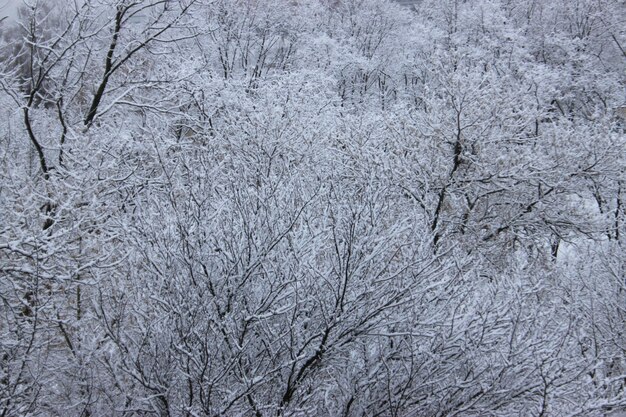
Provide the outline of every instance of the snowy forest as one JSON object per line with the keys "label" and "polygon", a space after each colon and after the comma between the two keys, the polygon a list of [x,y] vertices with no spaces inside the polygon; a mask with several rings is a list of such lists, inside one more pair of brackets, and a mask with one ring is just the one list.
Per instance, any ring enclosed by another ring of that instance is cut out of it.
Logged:
{"label": "snowy forest", "polygon": [[0,20],[0,416],[619,416],[626,411],[626,0],[614,0],[218,0],[20,0],[14,16]]}

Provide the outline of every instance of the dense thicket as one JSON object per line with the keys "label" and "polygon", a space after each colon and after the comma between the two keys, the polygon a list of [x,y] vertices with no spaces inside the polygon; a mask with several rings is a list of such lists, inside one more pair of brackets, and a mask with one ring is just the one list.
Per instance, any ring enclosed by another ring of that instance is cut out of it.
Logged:
{"label": "dense thicket", "polygon": [[0,21],[0,416],[409,415],[598,416],[626,410],[626,51],[626,6],[622,0],[420,0],[411,9],[383,0],[88,0],[80,2],[29,0],[16,21]]}

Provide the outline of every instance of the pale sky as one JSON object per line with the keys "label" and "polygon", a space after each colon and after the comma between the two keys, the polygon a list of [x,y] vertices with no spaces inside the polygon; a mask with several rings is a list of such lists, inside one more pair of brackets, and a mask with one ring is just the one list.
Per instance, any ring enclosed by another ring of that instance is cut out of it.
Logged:
{"label": "pale sky", "polygon": [[22,0],[0,0],[0,19],[7,17],[10,18],[15,18],[16,14],[17,7],[22,4]]}

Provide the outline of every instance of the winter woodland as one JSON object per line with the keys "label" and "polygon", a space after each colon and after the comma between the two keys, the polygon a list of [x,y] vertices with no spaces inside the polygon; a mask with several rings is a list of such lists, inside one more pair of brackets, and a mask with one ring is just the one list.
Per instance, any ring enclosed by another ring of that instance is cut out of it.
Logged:
{"label": "winter woodland", "polygon": [[626,412],[626,3],[622,0],[421,0],[408,5],[381,0],[24,0],[14,17],[0,21],[0,416],[608,416]]}

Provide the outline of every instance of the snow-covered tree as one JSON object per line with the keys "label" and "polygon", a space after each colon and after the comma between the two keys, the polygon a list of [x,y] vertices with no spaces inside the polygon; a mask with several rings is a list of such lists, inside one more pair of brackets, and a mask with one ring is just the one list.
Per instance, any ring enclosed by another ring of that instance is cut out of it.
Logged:
{"label": "snow-covered tree", "polygon": [[384,0],[179,0],[85,1],[27,0],[15,20],[0,23],[0,414],[109,416],[292,415],[605,415],[626,409],[625,167],[625,12],[621,1],[422,0],[408,7]]}

